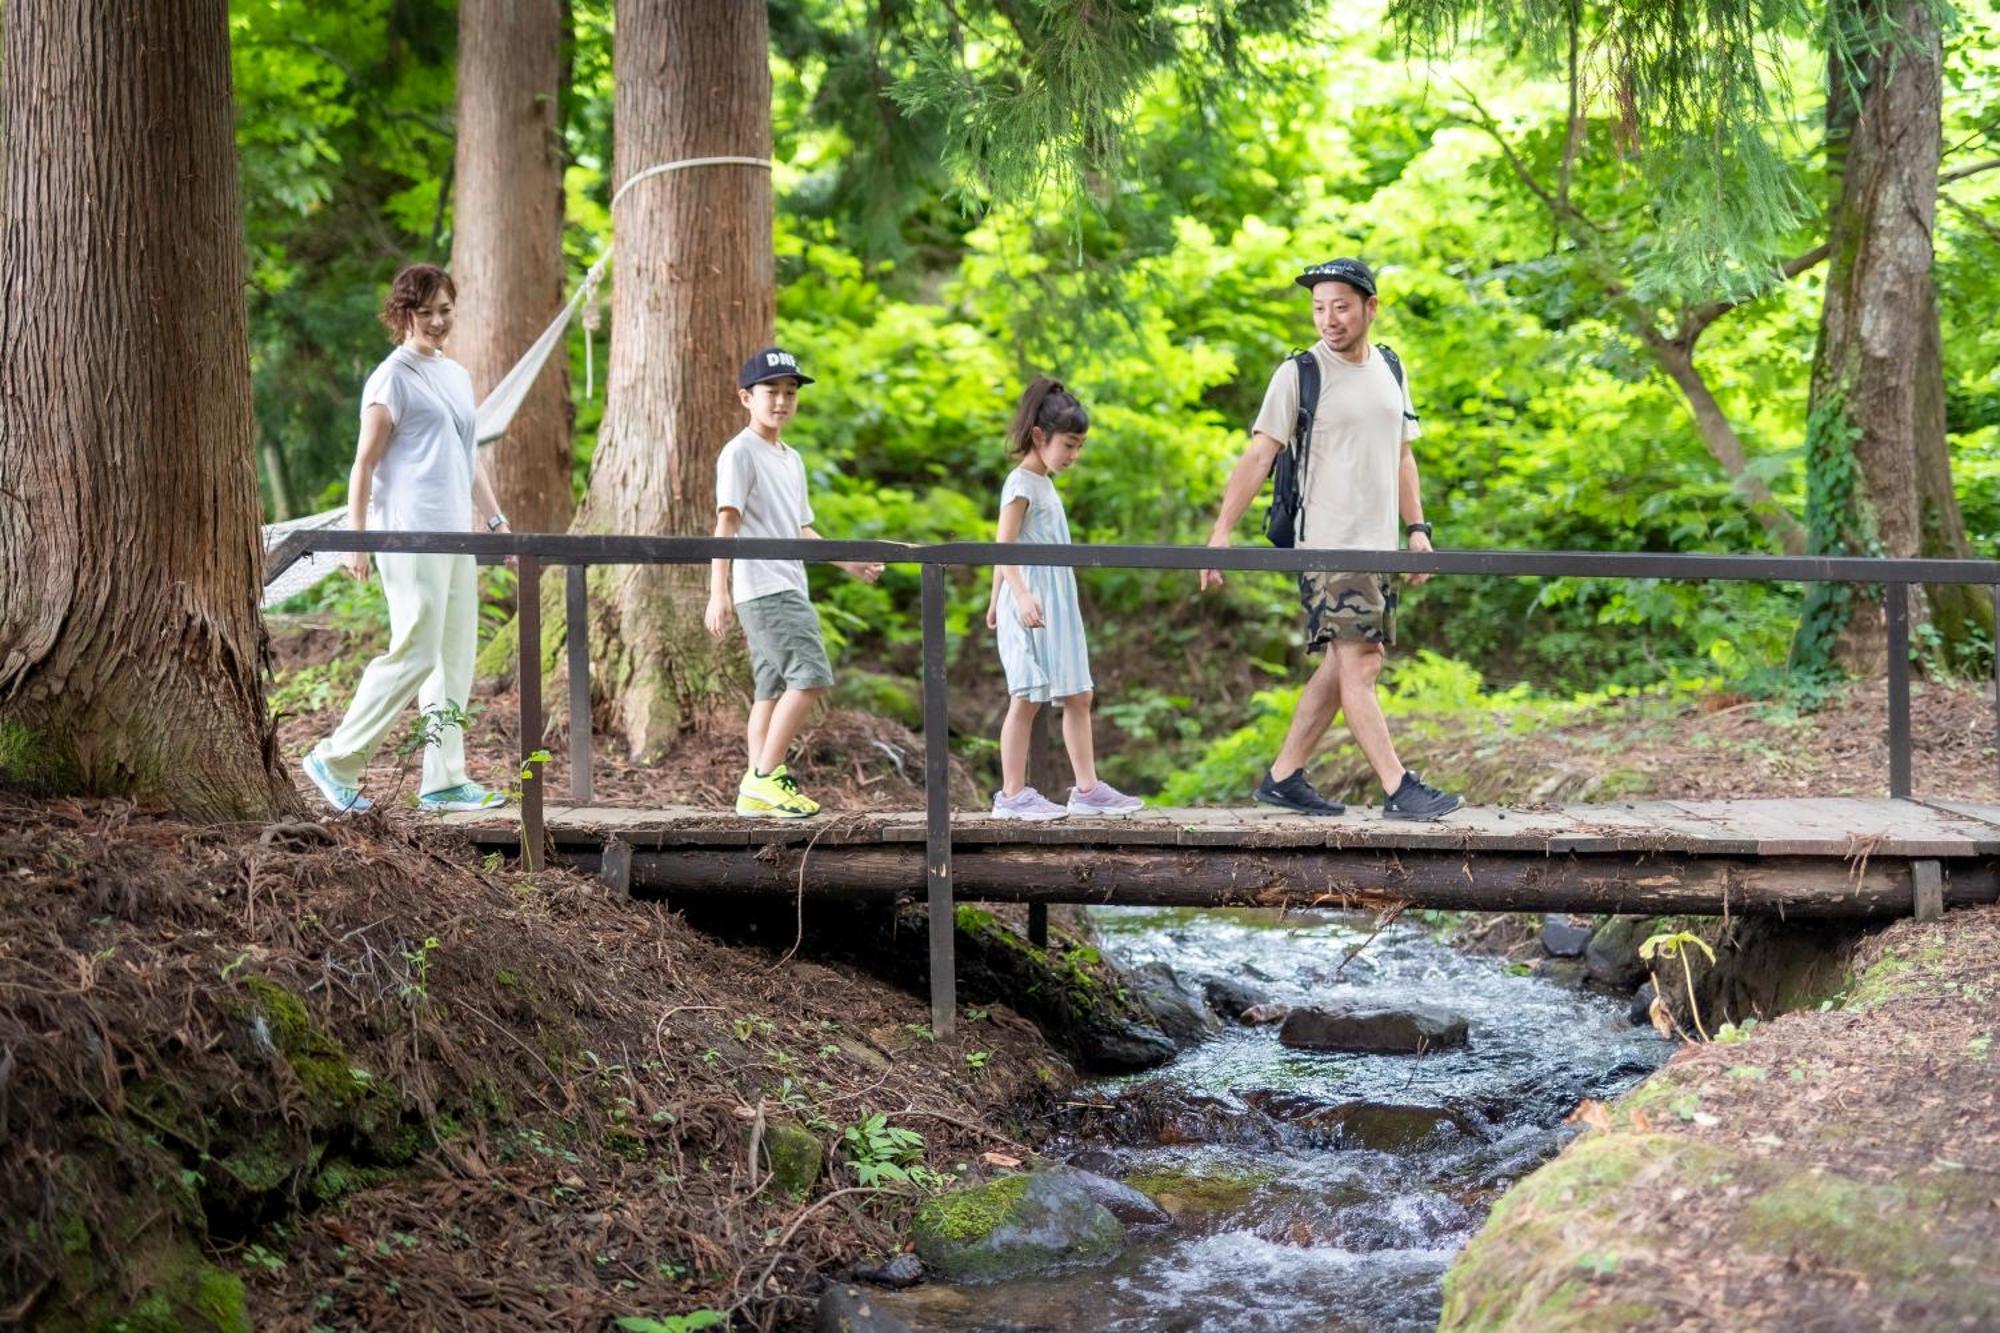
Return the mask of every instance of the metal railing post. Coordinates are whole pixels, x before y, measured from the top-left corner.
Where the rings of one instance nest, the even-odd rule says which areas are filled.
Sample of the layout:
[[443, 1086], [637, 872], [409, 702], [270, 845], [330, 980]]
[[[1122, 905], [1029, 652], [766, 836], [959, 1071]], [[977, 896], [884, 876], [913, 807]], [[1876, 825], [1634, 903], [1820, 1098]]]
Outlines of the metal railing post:
[[587, 566], [579, 563], [566, 567], [566, 640], [567, 648], [570, 797], [575, 805], [588, 805], [593, 798], [592, 737], [588, 609]]
[[[1028, 764], [1028, 782], [1051, 800], [1057, 782], [1050, 728], [1051, 707], [1045, 706], [1037, 711], [1031, 731]], [[1037, 901], [1028, 905], [1027, 928], [1029, 942], [1035, 947], [1047, 949], [1049, 940], [1048, 903]]]
[[926, 563], [921, 566], [921, 604], [925, 756], [928, 932], [933, 1031], [940, 1040], [951, 1037], [955, 1027], [954, 906], [953, 902], [945, 622], [946, 571], [942, 565]]
[[540, 869], [544, 847], [543, 797], [541, 767], [536, 758], [542, 735], [540, 591], [541, 559], [536, 555], [523, 554], [518, 557], [517, 603], [518, 653], [517, 681], [521, 754], [520, 785], [522, 853], [523, 869], [530, 872]]
[[1911, 796], [1912, 784], [1909, 653], [1908, 586], [1902, 583], [1884, 584], [1888, 659], [1888, 742], [1890, 754], [1890, 796], [1905, 800]]

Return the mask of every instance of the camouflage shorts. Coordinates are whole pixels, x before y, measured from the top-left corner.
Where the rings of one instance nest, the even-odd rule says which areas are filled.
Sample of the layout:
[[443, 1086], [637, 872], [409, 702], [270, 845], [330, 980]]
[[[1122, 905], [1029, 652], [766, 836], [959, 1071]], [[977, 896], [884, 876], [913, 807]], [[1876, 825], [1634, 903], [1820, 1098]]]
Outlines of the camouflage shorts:
[[1381, 575], [1314, 571], [1299, 574], [1299, 590], [1305, 618], [1305, 636], [1307, 652], [1320, 652], [1336, 641], [1370, 643], [1391, 646], [1395, 643], [1394, 618], [1399, 595], [1388, 578]]

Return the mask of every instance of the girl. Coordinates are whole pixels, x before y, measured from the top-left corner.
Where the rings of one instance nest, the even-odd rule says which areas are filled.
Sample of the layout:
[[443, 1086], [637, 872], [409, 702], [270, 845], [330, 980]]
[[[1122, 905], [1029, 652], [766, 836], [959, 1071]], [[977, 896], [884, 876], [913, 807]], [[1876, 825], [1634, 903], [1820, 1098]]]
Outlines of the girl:
[[[354, 530], [509, 531], [476, 452], [474, 391], [467, 371], [443, 353], [454, 319], [455, 285], [443, 268], [419, 263], [397, 273], [380, 317], [398, 345], [370, 376], [362, 394], [360, 436], [349, 482], [349, 526]], [[462, 724], [472, 682], [478, 614], [476, 563], [472, 555], [382, 553], [376, 556], [387, 599], [391, 633], [389, 649], [367, 666], [340, 727], [304, 758], [306, 775], [336, 811], [357, 812], [371, 807], [359, 787], [367, 762], [414, 697], [425, 715], [426, 741], [419, 807], [437, 812], [491, 808], [505, 798], [469, 780], [465, 767]], [[347, 573], [365, 582], [369, 573], [369, 554], [355, 551], [345, 559]]]
[[[1101, 782], [1095, 774], [1090, 709], [1092, 682], [1074, 572], [1070, 567], [996, 566], [987, 613], [988, 628], [996, 628], [1011, 699], [1000, 737], [1003, 785], [991, 808], [994, 818], [1037, 821], [1060, 819], [1069, 814], [1124, 816], [1141, 808], [1144, 803]], [[1000, 542], [1069, 543], [1070, 536], [1062, 501], [1050, 478], [1077, 461], [1090, 418], [1076, 398], [1056, 380], [1037, 378], [1022, 396], [1009, 431], [1010, 452], [1019, 460], [1003, 487], [997, 537]], [[1038, 709], [1052, 700], [1062, 704], [1064, 743], [1076, 778], [1065, 809], [1025, 784], [1031, 731]]]

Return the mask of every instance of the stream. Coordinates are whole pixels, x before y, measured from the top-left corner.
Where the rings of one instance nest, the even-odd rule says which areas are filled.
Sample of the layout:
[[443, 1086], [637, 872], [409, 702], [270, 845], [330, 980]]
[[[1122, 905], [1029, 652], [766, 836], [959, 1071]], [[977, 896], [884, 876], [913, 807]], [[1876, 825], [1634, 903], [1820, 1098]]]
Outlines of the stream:
[[[1240, 981], [1287, 1005], [1362, 998], [1373, 1005], [1434, 1004], [1470, 1019], [1468, 1046], [1421, 1056], [1306, 1053], [1280, 1045], [1276, 1027], [1226, 1027], [1161, 1070], [1088, 1084], [1076, 1093], [1065, 1131], [1046, 1152], [1135, 1185], [1160, 1200], [1177, 1219], [1171, 1228], [1134, 1228], [1123, 1252], [1110, 1263], [978, 1287], [930, 1283], [879, 1302], [921, 1330], [1271, 1330], [1396, 1330], [1433, 1328], [1441, 1307], [1441, 1278], [1500, 1192], [1557, 1151], [1572, 1132], [1560, 1123], [1581, 1097], [1613, 1097], [1659, 1067], [1675, 1048], [1625, 1017], [1625, 1002], [1510, 973], [1500, 959], [1467, 955], [1435, 940], [1420, 921], [1392, 923], [1336, 974], [1344, 955], [1373, 929], [1368, 916], [1250, 910], [1094, 909], [1107, 955], [1125, 967], [1163, 960], [1197, 989], [1210, 976]], [[1386, 1108], [1342, 1129], [1326, 1112], [1360, 1100]]]

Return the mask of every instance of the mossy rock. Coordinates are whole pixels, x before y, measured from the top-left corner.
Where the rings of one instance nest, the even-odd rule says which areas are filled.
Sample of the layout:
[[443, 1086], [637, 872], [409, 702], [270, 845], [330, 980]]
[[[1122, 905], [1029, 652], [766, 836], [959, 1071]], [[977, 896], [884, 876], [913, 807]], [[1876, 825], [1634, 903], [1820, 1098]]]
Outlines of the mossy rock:
[[52, 1302], [39, 1327], [59, 1332], [117, 1330], [121, 1333], [249, 1333], [253, 1326], [248, 1312], [245, 1285], [239, 1277], [211, 1264], [191, 1242], [158, 1227], [134, 1244], [123, 1259], [129, 1280], [124, 1289], [136, 1293], [130, 1300], [118, 1295], [121, 1285], [97, 1268], [90, 1254], [75, 1256], [62, 1272], [61, 1293]]
[[796, 1199], [804, 1198], [818, 1179], [824, 1164], [824, 1148], [817, 1136], [797, 1125], [782, 1121], [768, 1124], [763, 1132], [762, 1145], [765, 1164], [779, 1187]]
[[1124, 1226], [1071, 1172], [1046, 1171], [1005, 1177], [928, 1200], [918, 1210], [913, 1231], [917, 1252], [928, 1266], [944, 1278], [959, 1281], [997, 1281], [1063, 1266], [1109, 1260], [1123, 1247]]
[[1260, 1189], [1270, 1184], [1273, 1179], [1269, 1172], [1190, 1168], [1162, 1167], [1125, 1174], [1122, 1182], [1151, 1198], [1177, 1221], [1206, 1215], [1233, 1211], [1247, 1206]]

